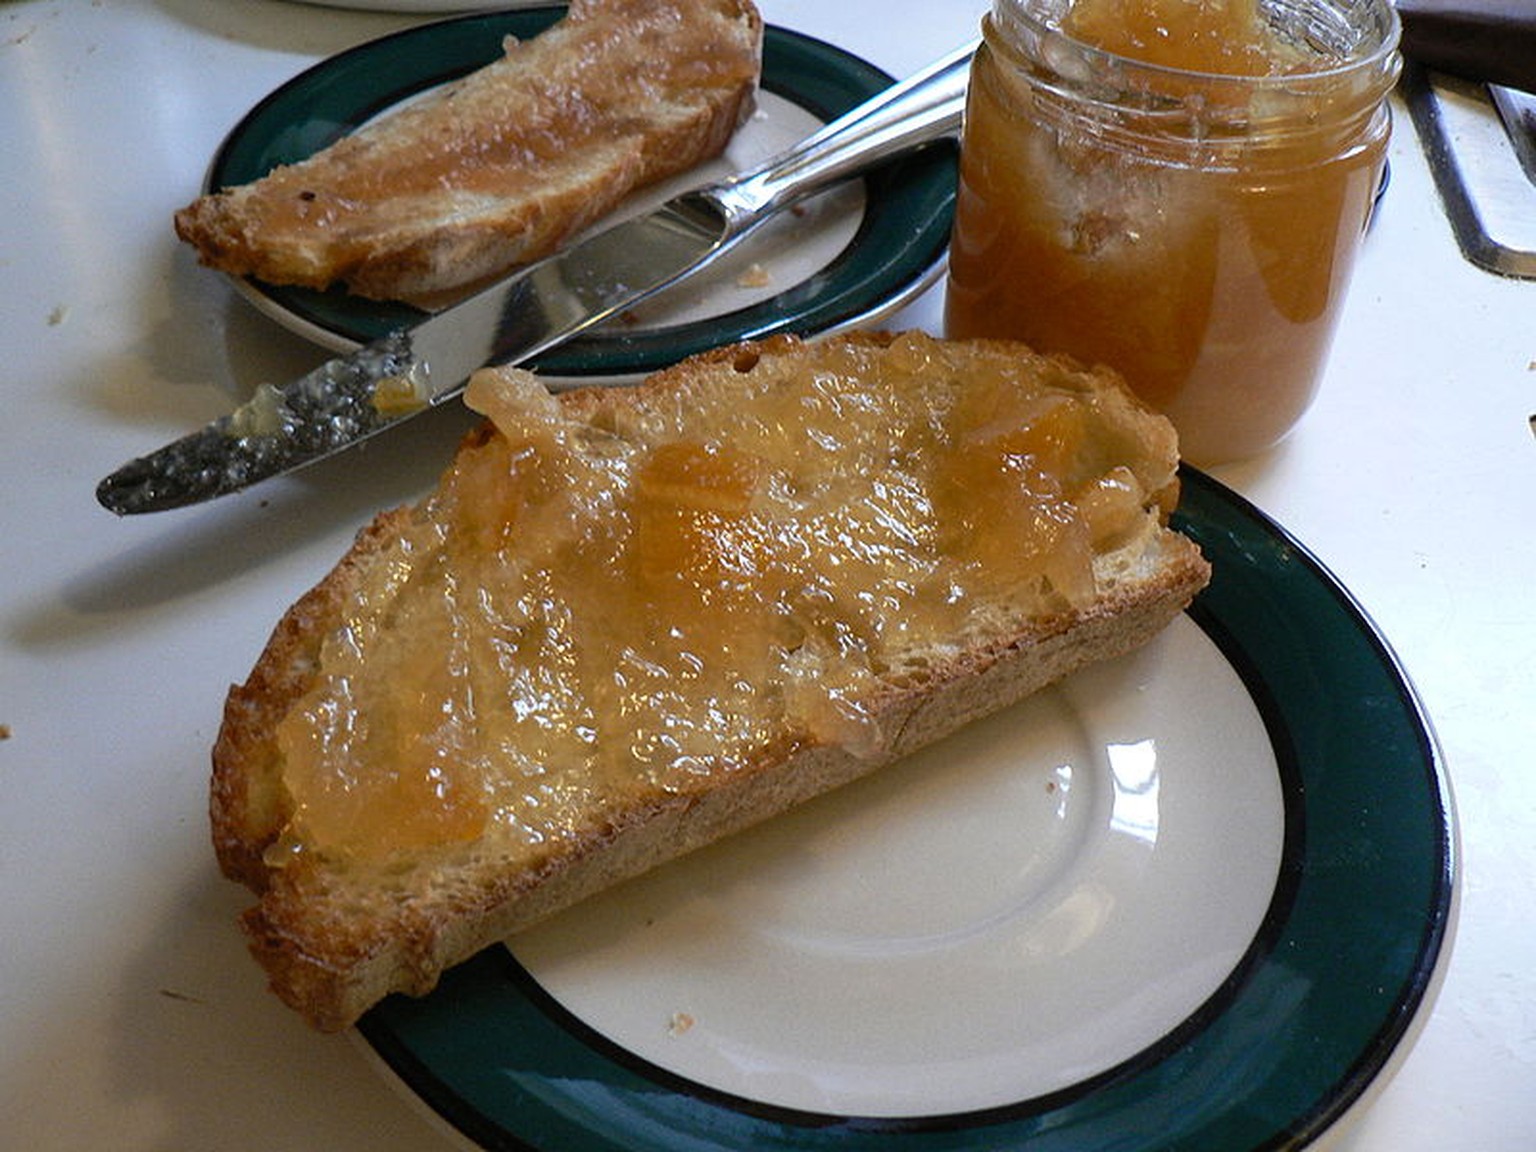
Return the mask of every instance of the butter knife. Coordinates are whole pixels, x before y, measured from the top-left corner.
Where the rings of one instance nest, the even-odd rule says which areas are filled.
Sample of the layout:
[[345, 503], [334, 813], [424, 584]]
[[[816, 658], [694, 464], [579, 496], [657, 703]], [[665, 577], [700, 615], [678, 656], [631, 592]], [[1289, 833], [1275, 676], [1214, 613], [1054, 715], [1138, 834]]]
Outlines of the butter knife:
[[[1402, 28], [1401, 47], [1404, 55], [1429, 67], [1485, 84], [1515, 155], [1528, 180], [1536, 183], [1536, 18], [1529, 0], [1396, 0]], [[1527, 208], [1523, 203], [1513, 211]]]
[[1503, 85], [1487, 84], [1487, 90], [1503, 125], [1512, 150], [1529, 182], [1536, 183], [1536, 95]]
[[831, 122], [799, 144], [738, 175], [684, 192], [648, 213], [617, 224], [513, 275], [414, 326], [399, 329], [353, 353], [333, 359], [283, 387], [264, 385], [236, 411], [144, 457], [128, 462], [97, 485], [97, 501], [116, 514], [146, 513], [201, 503], [334, 455], [428, 408], [458, 396], [475, 369], [527, 360], [675, 283], [721, 256], [774, 215], [809, 197], [916, 146], [955, 134], [960, 124], [973, 42]]

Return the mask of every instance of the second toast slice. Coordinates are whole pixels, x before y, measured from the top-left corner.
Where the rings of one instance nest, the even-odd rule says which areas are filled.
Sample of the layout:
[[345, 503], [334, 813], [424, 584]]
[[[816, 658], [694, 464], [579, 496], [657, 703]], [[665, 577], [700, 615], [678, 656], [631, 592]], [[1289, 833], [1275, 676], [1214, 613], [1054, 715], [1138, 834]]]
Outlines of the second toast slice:
[[339, 283], [358, 296], [432, 304], [521, 264], [539, 259], [613, 209], [629, 193], [719, 154], [753, 105], [760, 71], [762, 21], [751, 0], [577, 0], [562, 20], [532, 40], [508, 42], [504, 57], [410, 105], [387, 114], [304, 160], [278, 168], [255, 182], [206, 194], [175, 214], [176, 231], [210, 267], [276, 284], [322, 289]]

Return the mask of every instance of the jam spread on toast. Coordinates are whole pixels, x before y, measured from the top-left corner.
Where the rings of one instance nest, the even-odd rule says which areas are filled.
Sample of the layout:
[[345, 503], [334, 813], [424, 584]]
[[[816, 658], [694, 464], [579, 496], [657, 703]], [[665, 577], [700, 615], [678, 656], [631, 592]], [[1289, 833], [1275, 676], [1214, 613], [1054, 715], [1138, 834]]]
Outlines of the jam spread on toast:
[[494, 833], [498, 854], [537, 863], [543, 844], [591, 832], [609, 814], [690, 790], [771, 753], [822, 742], [860, 754], [881, 742], [873, 705], [884, 687], [921, 681], [930, 658], [961, 643], [973, 613], [1066, 614], [1095, 595], [1094, 557], [1157, 516], [1173, 480], [1166, 457], [1111, 430], [1084, 375], [1064, 362], [997, 356], [967, 358], [918, 333], [883, 347], [854, 343], [814, 349], [781, 371], [769, 357], [639, 402], [597, 392], [574, 411], [517, 369], [480, 374], [467, 397], [495, 426], [462, 449], [438, 490], [362, 569], [341, 620], [317, 654], [319, 675], [278, 732], [292, 816], [269, 861], [309, 851], [377, 862], [395, 851], [461, 846]]

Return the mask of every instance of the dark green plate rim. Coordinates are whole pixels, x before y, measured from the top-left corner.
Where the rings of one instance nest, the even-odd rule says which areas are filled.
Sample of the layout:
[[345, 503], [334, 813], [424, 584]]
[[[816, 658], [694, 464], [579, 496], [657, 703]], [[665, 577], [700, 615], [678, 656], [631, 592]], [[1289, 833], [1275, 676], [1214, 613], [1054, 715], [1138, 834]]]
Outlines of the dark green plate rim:
[[1169, 1035], [1117, 1068], [1064, 1091], [981, 1112], [893, 1119], [803, 1113], [728, 1096], [652, 1066], [597, 1035], [545, 994], [505, 948], [492, 948], [454, 971], [425, 999], [390, 998], [363, 1019], [359, 1031], [403, 1082], [451, 1125], [485, 1148], [574, 1152], [752, 1150], [944, 1152], [1015, 1149], [1039, 1152], [1292, 1149], [1309, 1144], [1346, 1112], [1387, 1067], [1431, 992], [1453, 917], [1456, 860], [1453, 817], [1438, 749], [1415, 694], [1387, 644], [1345, 588], [1302, 545], [1250, 504], [1205, 474], [1187, 468], [1176, 523], [1198, 541], [1213, 564], [1214, 579], [1189, 612], [1240, 676], [1258, 706], [1275, 749], [1285, 809], [1283, 861], [1271, 907], [1247, 954], [1212, 998]]
[[[946, 256], [957, 181], [954, 145], [943, 143], [878, 168], [866, 177], [866, 204], [861, 224], [847, 247], [821, 271], [768, 301], [696, 322], [621, 334], [592, 333], [539, 356], [531, 365], [550, 377], [614, 377], [649, 372], [718, 345], [783, 332], [811, 336], [852, 326], [929, 284]], [[216, 152], [204, 183], [207, 190], [248, 182], [281, 165], [307, 157], [399, 101], [489, 63], [500, 54], [503, 36], [531, 37], [557, 20], [565, 7], [553, 7], [471, 15], [422, 25], [374, 40], [323, 61], [274, 90], [239, 122]], [[889, 87], [892, 77], [854, 55], [814, 38], [771, 26], [765, 30], [763, 87], [827, 121]], [[338, 290], [320, 292], [244, 281], [241, 288], [262, 298], [267, 310], [299, 330], [326, 333], [337, 347], [369, 343], [398, 327], [419, 322], [426, 314], [408, 306], [365, 301]]]

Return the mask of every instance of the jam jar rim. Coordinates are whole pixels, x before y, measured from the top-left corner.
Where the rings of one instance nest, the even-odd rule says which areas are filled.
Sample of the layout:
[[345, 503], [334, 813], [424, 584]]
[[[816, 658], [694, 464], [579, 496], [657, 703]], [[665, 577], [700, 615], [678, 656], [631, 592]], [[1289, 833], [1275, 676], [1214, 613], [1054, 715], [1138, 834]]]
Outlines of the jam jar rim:
[[[1339, 87], [1350, 79], [1377, 77], [1377, 83], [1366, 86], [1362, 102], [1374, 103], [1393, 88], [1402, 66], [1400, 50], [1401, 21], [1393, 0], [1362, 0], [1352, 5], [1368, 15], [1379, 28], [1374, 42], [1363, 36], [1365, 50], [1325, 67], [1256, 76], [1184, 68], [1140, 60], [1078, 39], [1059, 27], [1070, 0], [996, 0], [982, 21], [987, 45], [1001, 49], [1010, 57], [1036, 60], [1045, 53], [1032, 53], [1022, 50], [1023, 33], [1035, 42], [1077, 55], [1101, 84], [1111, 76], [1134, 75], [1176, 83], [1194, 83], [1205, 89], [1224, 88], [1252, 92], [1269, 90], [1293, 93]], [[1299, 10], [1308, 6], [1304, 0], [1277, 0], [1278, 5]], [[1336, 0], [1322, 0], [1330, 9], [1344, 6]]]

